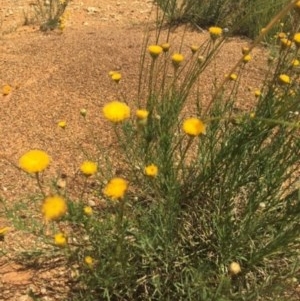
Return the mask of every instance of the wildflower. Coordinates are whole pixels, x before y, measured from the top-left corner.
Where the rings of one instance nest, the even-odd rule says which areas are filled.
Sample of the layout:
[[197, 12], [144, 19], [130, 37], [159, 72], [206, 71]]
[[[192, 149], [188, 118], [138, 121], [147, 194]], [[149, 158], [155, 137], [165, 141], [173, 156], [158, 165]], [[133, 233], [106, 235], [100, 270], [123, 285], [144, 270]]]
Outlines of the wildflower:
[[54, 235], [54, 244], [60, 247], [65, 247], [67, 244], [67, 240], [66, 236], [62, 233], [58, 233]]
[[173, 54], [172, 58], [172, 62], [174, 66], [174, 67], [178, 67], [183, 60], [184, 60], [184, 56], [182, 54], [176, 53], [174, 54]]
[[286, 38], [281, 38], [283, 39], [280, 39], [282, 49], [290, 48], [292, 44], [292, 41]]
[[93, 209], [89, 206], [85, 206], [83, 209], [84, 213], [89, 216], [91, 216], [93, 213]]
[[12, 89], [10, 85], [7, 84], [3, 86], [2, 89], [2, 94], [5, 96], [9, 94], [10, 94]]
[[299, 32], [295, 34], [293, 38], [293, 40], [298, 48], [299, 46], [300, 48], [300, 32]]
[[0, 239], [4, 237], [10, 229], [9, 227], [3, 227], [5, 228], [0, 228]]
[[236, 275], [240, 273], [241, 272], [241, 268], [239, 263], [235, 262], [232, 262], [229, 266], [229, 271], [231, 275]]
[[243, 57], [243, 62], [245, 63], [249, 62], [252, 58], [250, 54], [248, 54]]
[[163, 48], [161, 46], [157, 45], [150, 45], [148, 48], [148, 50], [152, 58], [155, 59], [160, 55], [163, 50]]
[[106, 118], [110, 121], [116, 123], [121, 122], [130, 117], [130, 109], [125, 103], [117, 101], [112, 101], [104, 106], [103, 109], [103, 113], [105, 117]]
[[291, 80], [289, 76], [285, 74], [281, 74], [279, 77], [279, 83], [286, 85], [286, 84], [290, 84], [291, 82]]
[[297, 59], [293, 59], [291, 63], [292, 66], [294, 67], [298, 67], [300, 65], [300, 61]]
[[164, 52], [168, 52], [170, 48], [170, 44], [168, 43], [163, 43], [162, 45], [161, 43], [161, 47], [163, 51]]
[[152, 164], [147, 166], [146, 166], [144, 170], [145, 175], [149, 176], [150, 177], [156, 177], [158, 173], [158, 167], [156, 165]]
[[49, 155], [45, 152], [40, 150], [30, 150], [20, 157], [19, 162], [19, 164], [20, 168], [26, 172], [31, 173], [35, 173], [40, 172], [46, 169], [50, 163], [50, 159]]
[[115, 72], [111, 75], [111, 79], [115, 82], [117, 83], [121, 80], [122, 76], [121, 73], [117, 72]]
[[103, 191], [104, 195], [114, 200], [122, 199], [124, 196], [127, 190], [128, 186], [128, 182], [125, 180], [121, 178], [115, 177], [116, 178], [112, 178], [104, 188]]
[[67, 206], [65, 200], [61, 197], [57, 195], [53, 196], [51, 196], [46, 198], [43, 203], [42, 207], [42, 211], [44, 218], [48, 221], [52, 220], [56, 220], [66, 214], [67, 210]]
[[206, 134], [206, 126], [200, 119], [196, 118], [188, 118], [190, 119], [186, 119], [183, 124], [183, 131], [187, 134], [191, 136], [197, 136], [201, 134]]
[[193, 54], [194, 54], [199, 50], [199, 46], [193, 45], [191, 45], [190, 48]]
[[250, 48], [245, 46], [243, 47], [242, 48], [242, 54], [246, 56], [247, 55], [250, 53]]
[[141, 120], [146, 119], [148, 118], [149, 112], [146, 110], [142, 109], [138, 109], [136, 112], [136, 117]]
[[277, 37], [280, 41], [280, 39], [287, 38], [287, 37], [286, 33], [282, 32], [281, 32], [277, 34]]
[[97, 171], [97, 163], [90, 161], [85, 161], [81, 164], [80, 168], [81, 172], [86, 176], [90, 176], [96, 173]]
[[87, 110], [83, 108], [81, 109], [80, 110], [80, 115], [84, 117], [86, 117], [87, 111]]
[[84, 261], [91, 269], [93, 267], [94, 263], [94, 259], [90, 256], [86, 256], [84, 259]]
[[251, 112], [249, 115], [249, 117], [252, 119], [256, 117], [254, 116], [256, 116], [254, 112]]
[[233, 74], [230, 74], [229, 78], [231, 79], [229, 80], [236, 81], [238, 76], [236, 74], [232, 73]]
[[63, 129], [65, 129], [67, 125], [66, 121], [60, 121], [59, 123], [58, 121], [58, 126]]
[[257, 98], [261, 96], [261, 91], [259, 90], [255, 90], [254, 93], [255, 97], [257, 97]]
[[205, 60], [205, 58], [204, 57], [200, 55], [201, 56], [198, 56], [197, 60], [199, 64], [202, 64]]
[[214, 26], [212, 27], [210, 27], [209, 30], [210, 35], [213, 41], [214, 40], [215, 40], [221, 36], [223, 31], [222, 28]]

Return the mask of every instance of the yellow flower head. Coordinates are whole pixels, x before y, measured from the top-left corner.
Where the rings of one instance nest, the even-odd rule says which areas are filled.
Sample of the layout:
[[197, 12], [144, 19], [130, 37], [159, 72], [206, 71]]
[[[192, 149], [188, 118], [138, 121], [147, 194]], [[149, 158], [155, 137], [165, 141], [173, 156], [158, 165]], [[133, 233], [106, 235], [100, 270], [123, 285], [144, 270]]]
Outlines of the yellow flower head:
[[261, 96], [261, 91], [259, 90], [255, 90], [254, 93], [255, 97], [257, 97], [257, 98]]
[[46, 169], [50, 163], [50, 159], [49, 155], [45, 152], [40, 150], [30, 150], [20, 157], [19, 162], [19, 164], [20, 168], [26, 172], [31, 173], [35, 173], [40, 172]]
[[67, 240], [66, 236], [62, 233], [58, 233], [54, 235], [54, 244], [60, 247], [65, 247], [67, 244]]
[[298, 48], [299, 46], [300, 48], [300, 32], [299, 32], [295, 34], [293, 38], [293, 40]]
[[242, 54], [245, 56], [249, 54], [250, 52], [250, 48], [245, 46], [243, 47], [242, 48]]
[[285, 74], [281, 74], [279, 77], [279, 83], [286, 85], [291, 83], [291, 80], [289, 76]]
[[5, 96], [9, 94], [10, 94], [12, 89], [10, 85], [6, 84], [2, 87], [2, 94]]
[[11, 228], [7, 227], [3, 227], [5, 228], [0, 228], [0, 238], [5, 236], [7, 233]]
[[282, 32], [281, 32], [277, 34], [277, 37], [280, 41], [280, 39], [287, 38], [287, 37], [286, 33]]
[[130, 109], [125, 103], [117, 101], [114, 101], [110, 102], [103, 107], [103, 113], [105, 117], [106, 118], [110, 121], [116, 123], [121, 122], [129, 118], [130, 116]]
[[190, 46], [190, 47], [192, 54], [194, 54], [199, 50], [199, 46], [193, 45]]
[[67, 125], [66, 121], [60, 121], [59, 123], [58, 121], [58, 126], [63, 129], [65, 129]]
[[157, 45], [150, 45], [148, 48], [148, 50], [152, 58], [154, 59], [156, 58], [162, 53], [163, 49], [161, 46]]
[[250, 118], [253, 119], [255, 118], [256, 114], [253, 112], [252, 111], [249, 115]]
[[57, 195], [53, 196], [51, 196], [46, 198], [43, 203], [42, 206], [42, 213], [46, 221], [56, 220], [60, 218], [66, 214], [67, 210], [67, 206], [65, 200], [61, 197]]
[[183, 60], [184, 60], [184, 56], [183, 55], [179, 53], [175, 53], [174, 55], [173, 53], [172, 59], [171, 57], [173, 65], [176, 67], [178, 67]]
[[231, 79], [229, 80], [236, 81], [238, 76], [237, 75], [237, 74], [231, 73], [233, 74], [230, 74], [229, 78]]
[[80, 168], [81, 172], [86, 176], [90, 176], [96, 173], [97, 171], [97, 163], [90, 161], [85, 161], [81, 164]]
[[149, 112], [146, 110], [142, 109], [138, 109], [137, 111], [136, 109], [136, 116], [139, 120], [143, 120], [148, 118]]
[[83, 209], [84, 213], [89, 216], [91, 216], [93, 213], [93, 209], [89, 206], [85, 206]]
[[221, 36], [223, 31], [222, 28], [214, 26], [212, 27], [210, 27], [209, 30], [210, 35], [213, 40], [214, 40]]
[[281, 38], [283, 39], [280, 39], [281, 46], [283, 49], [290, 48], [292, 44], [292, 41], [286, 38]]
[[240, 273], [241, 272], [241, 268], [239, 263], [236, 262], [232, 262], [229, 266], [229, 268], [228, 269], [231, 275], [236, 275]]
[[248, 54], [243, 57], [243, 62], [245, 63], [249, 62], [252, 58], [250, 54]]
[[80, 110], [80, 115], [84, 117], [86, 117], [87, 113], [87, 110], [83, 108], [81, 109]]
[[144, 170], [145, 175], [149, 176], [150, 177], [156, 177], [158, 173], [158, 167], [156, 165], [152, 164], [147, 166], [146, 166]]
[[168, 43], [165, 43], [161, 44], [161, 45], [163, 52], [168, 52], [170, 48], [170, 44]]
[[117, 83], [121, 80], [122, 76], [121, 73], [117, 72], [115, 72], [111, 75], [111, 79], [115, 82]]
[[85, 264], [87, 264], [91, 269], [93, 267], [94, 263], [94, 259], [90, 256], [86, 256], [84, 259]]
[[190, 119], [186, 119], [183, 124], [183, 131], [187, 134], [191, 136], [197, 136], [201, 134], [206, 134], [206, 126], [200, 119], [196, 118], [188, 118]]
[[121, 178], [115, 177], [116, 178], [112, 178], [104, 188], [103, 190], [103, 194], [107, 197], [112, 198], [110, 199], [115, 200], [122, 199], [123, 198], [127, 190], [128, 186], [128, 182], [125, 180]]
[[300, 65], [300, 61], [297, 59], [293, 59], [291, 63], [292, 66], [294, 67], [298, 67]]

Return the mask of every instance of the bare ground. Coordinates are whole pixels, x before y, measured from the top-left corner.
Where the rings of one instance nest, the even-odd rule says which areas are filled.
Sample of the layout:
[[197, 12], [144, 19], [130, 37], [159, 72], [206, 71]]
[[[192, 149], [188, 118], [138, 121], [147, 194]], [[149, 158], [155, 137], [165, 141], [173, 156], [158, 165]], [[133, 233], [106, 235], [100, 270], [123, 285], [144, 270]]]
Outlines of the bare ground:
[[[119, 87], [130, 102], [136, 97], [139, 57], [147, 23], [154, 33], [153, 13], [149, 22], [149, 16], [152, 10], [152, 1], [140, 0], [135, 1], [129, 0], [112, 1], [108, 0], [92, 0], [72, 1], [68, 9], [70, 14], [66, 29], [62, 35], [59, 31], [41, 32], [38, 25], [32, 24], [24, 26], [24, 15], [30, 22], [34, 1], [20, 0], [0, 0], [0, 85], [9, 84], [13, 89], [9, 96], [0, 96], [1, 107], [0, 122], [0, 195], [11, 202], [19, 200], [35, 190], [32, 180], [15, 168], [19, 157], [26, 151], [34, 148], [43, 149], [51, 155], [52, 159], [49, 175], [59, 177], [60, 174], [75, 175], [79, 165], [90, 154], [90, 159], [101, 155], [95, 147], [93, 134], [97, 137], [97, 141], [106, 147], [110, 146], [113, 140], [109, 131], [109, 126], [101, 117], [101, 108], [104, 103], [117, 97], [116, 91], [108, 75], [109, 70], [121, 70], [123, 77]], [[12, 229], [0, 244], [0, 248], [8, 251], [7, 255], [0, 257], [0, 300], [33, 300], [28, 294], [29, 289], [42, 300], [69, 300], [68, 296], [72, 271], [61, 261], [46, 260], [37, 266], [26, 267], [15, 259], [16, 254], [32, 244], [32, 238]], [[265, 65], [266, 58], [264, 49], [257, 49], [244, 77], [240, 97], [240, 107], [249, 110], [253, 102], [253, 90], [259, 86]], [[220, 78], [227, 73], [241, 55], [241, 47], [250, 42], [245, 39], [236, 38], [228, 40], [219, 56], [217, 63]], [[182, 53], [189, 53], [189, 45], [199, 44], [207, 38], [207, 33], [194, 30], [187, 30]], [[184, 28], [178, 28], [171, 34], [171, 43], [176, 50], [181, 41]], [[204, 99], [209, 99], [210, 78], [204, 76], [202, 80]], [[63, 130], [57, 126], [57, 121], [67, 120], [67, 128]], [[88, 111], [86, 122], [79, 113], [83, 107]], [[0, 216], [0, 228], [7, 225], [5, 218]]]

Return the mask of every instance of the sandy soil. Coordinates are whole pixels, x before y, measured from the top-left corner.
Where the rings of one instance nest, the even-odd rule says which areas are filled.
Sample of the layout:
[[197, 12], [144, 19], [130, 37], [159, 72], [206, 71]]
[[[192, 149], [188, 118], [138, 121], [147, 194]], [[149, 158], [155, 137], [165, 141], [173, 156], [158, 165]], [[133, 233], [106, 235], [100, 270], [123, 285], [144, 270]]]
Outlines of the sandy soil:
[[[65, 30], [62, 34], [58, 31], [41, 32], [38, 25], [33, 22], [35, 0], [0, 0], [0, 86], [7, 84], [12, 86], [12, 93], [7, 96], [0, 96], [1, 107], [0, 122], [0, 195], [12, 202], [34, 191], [33, 181], [18, 171], [15, 167], [20, 156], [26, 151], [33, 148], [43, 149], [51, 155], [53, 161], [49, 170], [49, 175], [59, 177], [60, 174], [73, 175], [78, 169], [80, 162], [87, 158], [96, 158], [102, 154], [95, 146], [94, 137], [107, 148], [113, 141], [109, 131], [109, 126], [101, 116], [101, 108], [104, 103], [117, 98], [115, 87], [108, 76], [109, 70], [121, 70], [123, 77], [119, 87], [130, 103], [136, 96], [139, 57], [145, 30], [148, 23], [154, 35], [154, 19], [152, 1], [148, 0], [92, 0], [72, 1], [67, 9], [70, 15]], [[34, 267], [26, 267], [15, 259], [15, 255], [32, 243], [30, 236], [22, 234], [12, 229], [3, 242], [0, 241], [0, 247], [8, 251], [7, 255], [0, 257], [0, 300], [15, 300], [22, 301], [33, 300], [28, 294], [29, 289], [42, 300], [68, 300], [69, 282], [71, 272], [60, 259], [47, 260]], [[254, 50], [254, 60], [249, 64], [240, 93], [240, 107], [249, 110], [253, 101], [253, 90], [259, 86], [266, 58], [264, 49]], [[218, 72], [221, 78], [227, 73], [241, 55], [241, 47], [247, 45], [248, 40], [235, 38], [227, 41], [218, 59]], [[190, 44], [199, 44], [207, 38], [207, 33], [188, 29], [183, 47], [183, 53], [189, 53]], [[175, 50], [181, 41], [183, 28], [178, 28], [171, 34], [171, 41]], [[209, 96], [209, 77], [203, 77], [203, 89], [204, 99]], [[56, 125], [61, 120], [67, 121], [67, 127], [64, 131]], [[79, 113], [81, 108], [87, 109], [87, 123]], [[0, 215], [0, 228], [7, 225], [7, 221]]]

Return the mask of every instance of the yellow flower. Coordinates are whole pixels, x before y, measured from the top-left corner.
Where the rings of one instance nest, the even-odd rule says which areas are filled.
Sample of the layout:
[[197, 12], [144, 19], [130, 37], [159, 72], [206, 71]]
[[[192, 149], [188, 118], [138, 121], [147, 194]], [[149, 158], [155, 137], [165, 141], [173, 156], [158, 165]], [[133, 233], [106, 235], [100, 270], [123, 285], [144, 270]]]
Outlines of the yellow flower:
[[183, 131], [187, 134], [191, 136], [197, 136], [201, 134], [206, 134], [206, 126], [200, 119], [196, 118], [188, 118], [190, 119], [186, 119], [183, 124]]
[[245, 63], [249, 62], [252, 58], [251, 55], [248, 54], [243, 57], [243, 62]]
[[6, 84], [2, 87], [2, 94], [5, 96], [9, 94], [10, 94], [12, 89], [10, 85]]
[[295, 34], [293, 38], [293, 40], [298, 48], [299, 46], [300, 48], [300, 32], [299, 32]]
[[67, 206], [65, 200], [61, 197], [57, 195], [53, 196], [51, 196], [46, 198], [43, 203], [42, 208], [42, 213], [44, 217], [47, 221], [60, 219], [59, 218], [66, 214], [67, 210]]
[[163, 49], [161, 46], [157, 45], [150, 45], [148, 48], [148, 50], [153, 59], [157, 58], [161, 53], [162, 53]]
[[281, 74], [279, 77], [279, 83], [283, 84], [287, 85], [285, 84], [290, 84], [291, 82], [291, 80], [289, 76], [285, 74]]
[[174, 55], [173, 53], [172, 59], [171, 57], [173, 65], [176, 67], [178, 67], [183, 60], [184, 60], [184, 56], [183, 55], [179, 53], [175, 53]]
[[146, 110], [142, 109], [138, 109], [136, 112], [136, 117], [141, 120], [147, 119], [149, 114], [150, 113]]
[[89, 206], [85, 206], [83, 209], [84, 213], [89, 216], [91, 216], [93, 213], [93, 209]]
[[158, 173], [158, 167], [156, 165], [152, 164], [147, 166], [146, 166], [144, 170], [145, 175], [149, 176], [150, 177], [156, 177]]
[[93, 267], [94, 263], [94, 259], [90, 256], [86, 256], [84, 259], [84, 261], [91, 269]]
[[87, 110], [83, 108], [81, 109], [80, 110], [80, 115], [84, 117], [86, 117], [87, 111]]
[[97, 163], [90, 161], [85, 161], [81, 164], [80, 169], [81, 171], [84, 175], [89, 176], [90, 176], [96, 173], [97, 171]]
[[300, 61], [297, 59], [293, 59], [291, 63], [292, 66], [294, 67], [298, 67], [300, 65]]
[[9, 227], [3, 227], [5, 228], [0, 228], [0, 239], [4, 237], [10, 229]]
[[124, 196], [127, 190], [128, 186], [128, 182], [125, 180], [121, 178], [115, 177], [117, 178], [112, 178], [104, 188], [103, 190], [103, 194], [108, 197], [114, 200], [122, 199]]
[[233, 262], [229, 265], [229, 269], [228, 269], [231, 275], [236, 275], [240, 273], [241, 272], [241, 268], [239, 263], [235, 262]]
[[233, 74], [230, 74], [229, 78], [231, 79], [229, 80], [236, 81], [238, 76], [236, 74], [232, 73]]
[[290, 48], [292, 44], [292, 41], [286, 38], [282, 38], [281, 40], [280, 38], [281, 46], [283, 49]]
[[104, 106], [103, 109], [103, 113], [106, 118], [112, 122], [116, 123], [121, 122], [130, 117], [130, 109], [125, 103], [117, 101], [112, 101]]
[[210, 35], [213, 40], [214, 40], [221, 36], [223, 31], [222, 28], [214, 26], [212, 27], [210, 27], [209, 30]]
[[65, 247], [67, 244], [67, 240], [66, 236], [62, 233], [58, 233], [54, 235], [54, 244], [60, 247]]
[[199, 50], [199, 46], [193, 45], [191, 45], [190, 48], [193, 54], [194, 54]]
[[168, 43], [165, 43], [161, 44], [161, 45], [163, 52], [168, 52], [170, 48], [170, 44]]
[[20, 157], [19, 162], [19, 164], [20, 168], [26, 172], [31, 173], [35, 173], [40, 172], [46, 169], [50, 163], [50, 159], [49, 155], [45, 152], [40, 150], [30, 150]]
[[256, 114], [253, 112], [252, 111], [249, 115], [249, 116], [251, 119], [255, 118]]
[[280, 39], [287, 38], [287, 37], [286, 33], [282, 32], [281, 32], [277, 34], [277, 38]]
[[121, 80], [122, 76], [121, 73], [117, 72], [115, 72], [111, 75], [111, 79], [115, 82], [117, 83]]
[[255, 97], [257, 97], [257, 98], [261, 96], [261, 91], [259, 90], [255, 90], [254, 93]]
[[58, 126], [63, 129], [65, 129], [67, 125], [66, 121], [60, 121], [59, 123], [58, 121]]

